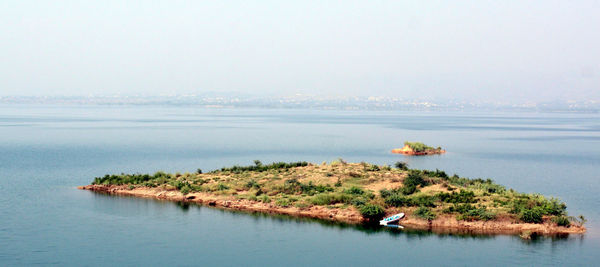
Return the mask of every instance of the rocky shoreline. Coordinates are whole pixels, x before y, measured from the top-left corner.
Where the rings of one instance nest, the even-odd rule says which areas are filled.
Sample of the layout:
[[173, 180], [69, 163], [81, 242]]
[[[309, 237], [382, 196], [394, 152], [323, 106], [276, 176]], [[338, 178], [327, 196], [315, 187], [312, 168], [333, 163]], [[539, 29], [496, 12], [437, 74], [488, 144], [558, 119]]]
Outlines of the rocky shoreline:
[[[268, 203], [259, 202], [246, 199], [238, 199], [232, 196], [224, 196], [201, 192], [195, 192], [184, 195], [177, 190], [161, 188], [143, 187], [130, 188], [123, 185], [88, 185], [78, 187], [78, 189], [87, 190], [99, 193], [159, 199], [173, 201], [185, 201], [219, 208], [244, 211], [278, 214], [319, 219], [352, 224], [360, 224], [365, 222], [359, 211], [355, 207], [339, 208], [330, 208], [323, 206], [313, 206], [305, 208], [291, 207], [283, 207]], [[401, 221], [401, 225], [412, 229], [429, 230], [442, 233], [451, 233], [455, 232], [464, 233], [491, 234], [511, 234], [534, 233], [545, 235], [578, 234], [585, 233], [586, 228], [578, 225], [567, 227], [558, 226], [549, 222], [541, 224], [515, 222], [509, 218], [500, 218], [490, 221], [460, 221], [449, 215], [439, 217], [431, 221], [423, 220], [412, 215], [412, 209], [408, 208], [400, 210], [408, 215]], [[395, 208], [386, 211], [389, 215], [401, 211]]]

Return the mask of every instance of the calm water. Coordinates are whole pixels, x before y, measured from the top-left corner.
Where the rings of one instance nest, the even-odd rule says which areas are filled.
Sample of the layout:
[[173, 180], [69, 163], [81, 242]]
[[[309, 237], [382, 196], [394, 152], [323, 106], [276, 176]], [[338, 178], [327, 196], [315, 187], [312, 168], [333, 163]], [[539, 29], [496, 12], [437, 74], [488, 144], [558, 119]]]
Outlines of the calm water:
[[[167, 107], [24, 106], [0, 106], [0, 265], [229, 265], [386, 265], [398, 263], [405, 265], [592, 265], [600, 259], [600, 176], [600, 114], [559, 114], [369, 112], [277, 110], [225, 110]], [[256, 158], [264, 162], [304, 160], [314, 162], [330, 161], [339, 157], [352, 161], [365, 161], [383, 164], [404, 160], [413, 168], [441, 169], [463, 176], [489, 178], [520, 191], [541, 193], [556, 196], [567, 202], [571, 215], [585, 214], [588, 219], [588, 234], [562, 238], [542, 238], [529, 243], [512, 236], [475, 236], [445, 235], [390, 229], [368, 229], [294, 218], [255, 215], [146, 199], [104, 196], [74, 189], [105, 173], [137, 172], [209, 170], [233, 164], [250, 164]], [[446, 147], [449, 152], [441, 156], [407, 158], [389, 153], [390, 149], [400, 146], [404, 140], [413, 140]]]

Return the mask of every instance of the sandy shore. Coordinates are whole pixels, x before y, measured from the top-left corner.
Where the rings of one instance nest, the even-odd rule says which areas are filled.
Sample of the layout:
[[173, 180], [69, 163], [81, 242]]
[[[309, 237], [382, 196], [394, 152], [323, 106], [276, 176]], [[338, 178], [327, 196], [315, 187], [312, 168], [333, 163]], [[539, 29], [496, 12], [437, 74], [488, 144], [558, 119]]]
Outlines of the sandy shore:
[[[89, 185], [77, 187], [80, 189], [109, 194], [151, 198], [175, 201], [186, 201], [227, 209], [256, 212], [282, 214], [294, 216], [307, 217], [354, 224], [365, 222], [357, 209], [353, 207], [332, 209], [324, 206], [313, 206], [308, 208], [282, 207], [269, 203], [265, 203], [242, 199], [237, 199], [230, 196], [223, 196], [206, 193], [191, 193], [185, 196], [176, 190], [167, 190], [160, 188], [138, 187], [130, 190], [127, 186], [103, 185]], [[400, 210], [408, 215], [401, 221], [401, 225], [410, 228], [416, 229], [431, 230], [435, 232], [449, 232], [495, 234], [519, 234], [525, 232], [531, 232], [545, 235], [568, 234], [580, 234], [586, 231], [586, 227], [573, 225], [569, 227], [561, 227], [551, 223], [536, 224], [526, 223], [516, 223], [510, 218], [501, 218], [491, 221], [457, 221], [454, 216], [440, 216], [432, 221], [423, 220], [412, 215], [411, 209]], [[387, 214], [391, 214], [401, 211], [390, 209]]]

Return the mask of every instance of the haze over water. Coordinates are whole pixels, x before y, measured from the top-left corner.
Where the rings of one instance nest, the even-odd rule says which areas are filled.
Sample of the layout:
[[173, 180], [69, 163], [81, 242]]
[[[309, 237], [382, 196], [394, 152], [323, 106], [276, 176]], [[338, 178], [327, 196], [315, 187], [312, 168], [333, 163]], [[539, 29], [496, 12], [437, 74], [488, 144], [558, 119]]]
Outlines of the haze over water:
[[[587, 265], [597, 260], [600, 249], [600, 178], [597, 173], [597, 165], [600, 160], [600, 118], [599, 114], [438, 112], [400, 112], [216, 109], [164, 106], [79, 106], [5, 105], [0, 108], [0, 265], [202, 265], [371, 265], [380, 266], [399, 262], [408, 265]], [[265, 216], [155, 200], [108, 196], [77, 190], [75, 186], [89, 184], [95, 177], [109, 173], [169, 171], [192, 172], [199, 168], [205, 171], [236, 164], [251, 164], [255, 158], [263, 162], [304, 160], [316, 163], [333, 160], [340, 157], [353, 162], [365, 161], [384, 165], [406, 160], [412, 168], [438, 169], [472, 178], [490, 178], [516, 191], [533, 192], [559, 197], [567, 203], [570, 215], [584, 214], [588, 219], [588, 232], [584, 235], [523, 241], [515, 236], [438, 235], [426, 232], [356, 227], [281, 216]], [[390, 149], [401, 146], [405, 140], [420, 141], [448, 149], [445, 155], [426, 157], [407, 157], [390, 154]]]

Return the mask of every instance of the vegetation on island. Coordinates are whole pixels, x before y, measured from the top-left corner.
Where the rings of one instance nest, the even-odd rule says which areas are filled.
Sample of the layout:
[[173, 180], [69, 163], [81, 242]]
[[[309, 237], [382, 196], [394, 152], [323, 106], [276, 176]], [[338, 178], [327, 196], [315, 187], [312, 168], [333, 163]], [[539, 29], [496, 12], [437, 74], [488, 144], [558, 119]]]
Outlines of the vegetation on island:
[[457, 220], [470, 221], [486, 221], [500, 218], [513, 220], [514, 222], [541, 223], [546, 222], [568, 227], [573, 223], [580, 225], [586, 222], [584, 216], [574, 217], [568, 216], [565, 203], [555, 198], [548, 198], [538, 194], [520, 193], [495, 183], [490, 179], [470, 179], [455, 175], [449, 176], [444, 171], [409, 169], [406, 163], [398, 162], [393, 167], [386, 165], [376, 165], [363, 162], [359, 163], [348, 163], [341, 159], [330, 163], [314, 164], [302, 162], [262, 164], [258, 159], [251, 166], [235, 166], [204, 173], [200, 169], [194, 173], [169, 173], [107, 175], [95, 178], [92, 185], [124, 185], [131, 189], [139, 187], [160, 187], [170, 190], [177, 190], [186, 195], [197, 192], [203, 192], [218, 196], [227, 196], [259, 202], [268, 203], [280, 207], [294, 207], [300, 209], [306, 209], [315, 206], [324, 206], [328, 208], [346, 209], [355, 208], [368, 220], [377, 220], [393, 212], [401, 211], [419, 218], [430, 221], [442, 216], [454, 216]]
[[405, 141], [404, 144], [405, 146], [409, 146], [413, 151], [417, 152], [436, 151], [441, 150], [441, 147], [439, 147], [435, 148], [424, 144], [425, 143], [419, 142], [413, 142]]

